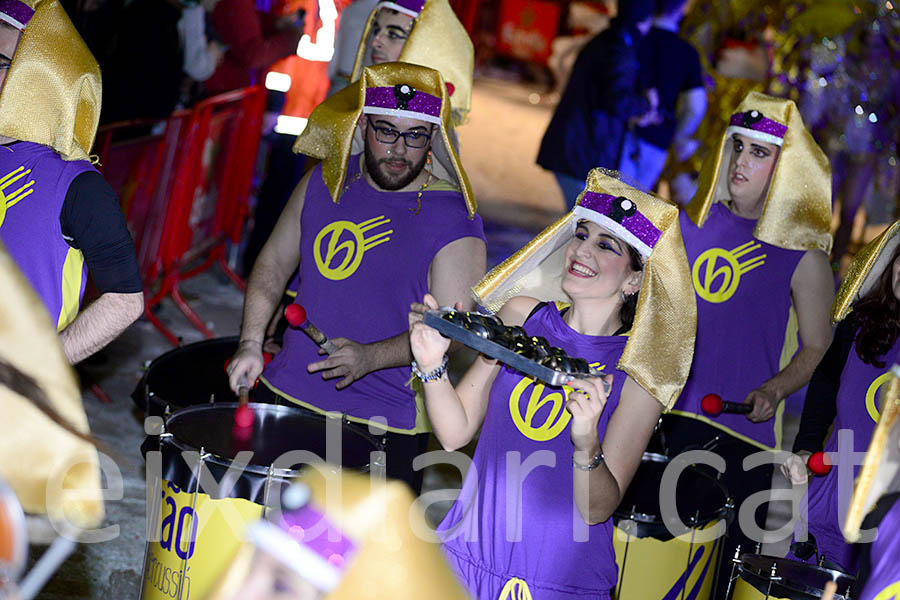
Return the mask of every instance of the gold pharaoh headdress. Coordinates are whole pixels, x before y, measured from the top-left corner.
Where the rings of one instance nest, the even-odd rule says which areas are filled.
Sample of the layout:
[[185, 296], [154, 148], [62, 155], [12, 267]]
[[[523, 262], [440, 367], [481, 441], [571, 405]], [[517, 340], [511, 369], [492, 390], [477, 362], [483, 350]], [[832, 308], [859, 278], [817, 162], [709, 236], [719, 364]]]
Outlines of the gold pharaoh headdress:
[[900, 220], [898, 220], [856, 254], [845, 277], [842, 281], [839, 290], [832, 306], [832, 321], [836, 323], [843, 320], [851, 312], [855, 302], [866, 295], [870, 291], [884, 271], [891, 267], [889, 263], [900, 240], [900, 236], [897, 235], [900, 230]]
[[[362, 600], [387, 598], [409, 600], [427, 597], [437, 600], [464, 600], [468, 598], [444, 558], [437, 539], [408, 487], [402, 482], [373, 480], [367, 475], [345, 471], [326, 474], [308, 468], [289, 492], [304, 490], [310, 497], [300, 510], [283, 512], [279, 524], [261, 523], [251, 527], [251, 537], [259, 547], [330, 600]], [[238, 553], [210, 600], [228, 600], [246, 597], [241, 593], [254, 567], [252, 548], [246, 545]], [[318, 536], [307, 540], [306, 531], [318, 531]]]
[[[54, 521], [64, 519], [78, 527], [92, 528], [100, 524], [104, 513], [97, 452], [91, 444], [66, 431], [52, 420], [30, 400], [0, 384], [0, 476], [9, 483], [26, 512], [46, 514]], [[79, 386], [63, 353], [56, 330], [46, 310], [4, 247], [0, 244], [0, 287], [3, 291], [3, 301], [0, 305], [0, 359], [32, 379], [43, 391], [55, 413], [78, 430], [87, 433], [88, 423], [82, 404]], [[52, 493], [53, 486], [60, 485], [66, 492]]]
[[832, 244], [831, 227], [831, 173], [828, 160], [804, 125], [794, 101], [777, 98], [756, 92], [750, 92], [739, 106], [723, 136], [716, 155], [707, 158], [701, 170], [698, 191], [685, 210], [692, 221], [700, 227], [704, 225], [712, 203], [728, 199], [727, 172], [732, 151], [730, 137], [733, 131], [780, 146], [780, 154], [772, 176], [765, 205], [753, 233], [757, 239], [782, 248], [796, 250], [818, 249], [829, 253]]
[[395, 0], [379, 2], [370, 15], [363, 33], [351, 77], [351, 81], [358, 79], [364, 66], [372, 62], [368, 48], [372, 25], [379, 10], [383, 8], [393, 9], [413, 17], [414, 25], [398, 61], [420, 65], [439, 71], [444, 78], [450, 98], [453, 126], [462, 124], [471, 108], [474, 61], [474, 48], [471, 40], [447, 0]]
[[476, 299], [491, 311], [496, 311], [510, 298], [516, 295], [532, 296], [544, 301], [571, 301], [562, 289], [561, 280], [565, 265], [565, 248], [574, 234], [579, 219], [587, 219], [598, 223], [635, 248], [644, 258], [644, 273], [634, 321], [627, 344], [618, 366], [667, 408], [671, 407], [679, 396], [687, 378], [692, 360], [696, 330], [696, 303], [687, 260], [682, 240], [676, 207], [652, 195], [637, 190], [598, 169], [593, 169], [588, 176], [586, 186], [573, 210], [547, 228], [519, 251], [489, 272], [474, 288]]
[[101, 78], [99, 66], [70, 21], [58, 0], [1, 0], [0, 7], [1, 18], [8, 23], [21, 21], [22, 7], [33, 10], [33, 16], [19, 28], [23, 33], [0, 95], [0, 134], [17, 140], [33, 142], [51, 147], [66, 160], [87, 160], [96, 133], [101, 105]]
[[464, 197], [470, 218], [476, 213], [476, 205], [469, 180], [448, 137], [450, 125], [450, 106], [444, 80], [437, 70], [400, 62], [380, 64], [365, 68], [361, 78], [325, 100], [311, 114], [306, 128], [294, 144], [294, 152], [305, 154], [322, 160], [323, 178], [335, 202], [339, 202], [345, 179], [350, 155], [363, 151], [363, 140], [357, 124], [362, 115], [367, 112], [415, 118], [438, 124], [431, 149], [434, 158], [432, 169], [435, 176], [455, 183]]

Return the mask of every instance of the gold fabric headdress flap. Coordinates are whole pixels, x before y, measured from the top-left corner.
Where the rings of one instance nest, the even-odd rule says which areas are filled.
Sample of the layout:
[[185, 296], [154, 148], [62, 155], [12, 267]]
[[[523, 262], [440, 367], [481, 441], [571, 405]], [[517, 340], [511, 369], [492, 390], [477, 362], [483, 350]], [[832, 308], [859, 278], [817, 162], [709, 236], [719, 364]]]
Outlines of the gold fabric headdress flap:
[[[415, 19], [413, 28], [397, 61], [420, 65], [439, 71], [445, 80], [452, 110], [452, 122], [454, 126], [464, 123], [471, 108], [474, 62], [474, 47], [468, 34], [447, 0], [426, 0], [424, 7]], [[358, 80], [364, 64], [371, 59], [367, 51], [374, 19], [384, 3], [379, 3], [370, 15], [361, 39], [350, 81]]]
[[890, 268], [890, 261], [900, 240], [897, 235], [900, 230], [900, 221], [899, 219], [855, 255], [846, 275], [842, 281], [832, 307], [832, 321], [836, 323], [843, 320], [852, 310], [854, 303], [869, 292], [886, 269]]
[[[828, 160], [804, 125], [799, 111], [793, 101], [778, 98], [751, 91], [738, 107], [737, 114], [757, 113], [768, 122], [786, 127], [762, 215], [758, 220], [753, 234], [757, 239], [782, 248], [796, 250], [818, 249], [829, 253], [832, 244], [831, 227], [831, 172]], [[697, 192], [685, 210], [694, 223], [703, 228], [713, 202], [728, 200], [727, 175], [732, 149], [730, 134], [727, 130], [721, 139], [716, 155], [708, 157], [701, 170]], [[739, 132], [753, 136], [753, 126], [740, 127]], [[757, 137], [765, 141], [773, 141], [762, 130]]]
[[24, 30], [0, 96], [0, 134], [17, 140], [33, 142], [51, 147], [66, 160], [87, 160], [96, 134], [101, 104], [101, 78], [99, 66], [72, 24], [58, 0], [39, 0], [34, 3], [35, 13]]
[[[448, 137], [450, 125], [450, 105], [443, 79], [438, 71], [416, 65], [398, 62], [381, 64], [365, 68], [360, 79], [323, 101], [311, 114], [306, 128], [294, 143], [294, 152], [305, 154], [322, 160], [322, 174], [333, 200], [339, 202], [345, 181], [350, 154], [363, 150], [363, 140], [357, 124], [362, 116], [368, 90], [375, 88], [394, 88], [406, 86], [440, 101], [438, 116], [431, 115], [431, 106], [419, 118], [428, 121], [439, 121], [432, 139], [432, 172], [436, 176], [456, 184], [464, 198], [470, 218], [476, 213], [476, 204], [469, 180]], [[408, 116], [407, 112], [398, 108], [397, 116]], [[409, 110], [415, 106], [410, 103]]]
[[[77, 527], [92, 528], [101, 523], [104, 513], [97, 452], [92, 445], [61, 428], [29, 400], [4, 386], [0, 386], [0, 474], [12, 488], [26, 512], [48, 515], [53, 521], [66, 520]], [[64, 355], [55, 329], [43, 304], [31, 288], [4, 247], [0, 243], [0, 287], [3, 291], [3, 301], [0, 305], [0, 359], [33, 379], [42, 390], [58, 415], [80, 431], [87, 433], [88, 423], [82, 404], [79, 386]]]
[[[654, 226], [652, 251], [644, 262], [643, 278], [634, 321], [626, 347], [618, 366], [668, 409], [675, 403], [687, 379], [693, 354], [696, 331], [696, 302], [680, 230], [677, 208], [669, 203], [633, 188], [598, 169], [592, 169], [574, 210], [550, 226], [512, 256], [489, 272], [473, 289], [476, 299], [493, 312], [514, 295], [527, 295], [543, 301], [571, 301], [560, 286], [565, 265], [565, 248], [572, 238], [579, 218], [590, 218], [585, 197], [594, 194], [629, 199], [636, 207], [639, 215]], [[645, 240], [649, 239], [636, 228], [628, 225], [629, 230]], [[604, 218], [593, 219], [604, 227]]]

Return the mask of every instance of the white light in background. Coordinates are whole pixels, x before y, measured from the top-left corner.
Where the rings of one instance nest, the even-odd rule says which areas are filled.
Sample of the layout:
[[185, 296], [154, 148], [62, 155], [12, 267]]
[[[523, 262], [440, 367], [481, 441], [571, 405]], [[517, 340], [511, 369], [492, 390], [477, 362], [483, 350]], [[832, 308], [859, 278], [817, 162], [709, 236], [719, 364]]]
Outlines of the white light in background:
[[287, 115], [279, 115], [274, 129], [275, 132], [281, 134], [294, 135], [298, 135], [303, 132], [307, 124], [308, 120], [307, 118], [289, 116]]
[[292, 81], [290, 75], [277, 72], [271, 71], [266, 75], [265, 87], [270, 90], [281, 92], [286, 92], [290, 89]]
[[312, 61], [329, 62], [333, 56], [337, 15], [337, 11], [333, 0], [319, 0], [318, 5], [319, 15], [322, 21], [322, 25], [316, 33], [316, 42], [312, 43], [310, 36], [305, 33], [301, 38], [297, 48], [296, 54], [302, 58]]

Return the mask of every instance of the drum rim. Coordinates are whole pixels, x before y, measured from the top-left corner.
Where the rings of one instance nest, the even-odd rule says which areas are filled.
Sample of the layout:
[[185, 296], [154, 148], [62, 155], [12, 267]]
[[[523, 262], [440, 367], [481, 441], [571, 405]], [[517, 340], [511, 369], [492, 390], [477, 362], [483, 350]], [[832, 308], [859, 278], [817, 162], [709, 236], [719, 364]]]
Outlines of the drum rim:
[[[843, 591], [839, 589], [834, 596], [836, 600], [843, 600], [856, 580], [854, 576], [842, 571], [786, 558], [754, 553], [745, 553], [740, 556], [739, 574], [749, 585], [754, 584], [743, 575], [746, 573], [760, 580], [764, 583], [769, 580], [769, 574], [772, 564], [798, 566], [807, 570], [826, 574], [837, 584], [847, 586]], [[783, 578], [779, 581], [773, 582], [773, 585], [780, 585], [786, 589], [813, 597], [819, 597], [824, 589], [821, 588], [811, 588], [804, 583], [796, 584], [802, 586], [802, 590], [786, 585], [787, 580]], [[753, 559], [767, 562], [748, 569], [745, 565], [754, 563]]]
[[[165, 441], [172, 444], [182, 451], [200, 451], [198, 447], [179, 438], [168, 430], [171, 419], [184, 418], [195, 412], [224, 409], [235, 409], [241, 404], [237, 402], [222, 403], [217, 402], [213, 404], [208, 403], [189, 406], [172, 413], [165, 421], [164, 435], [160, 437], [160, 445]], [[272, 476], [282, 478], [295, 477], [302, 471], [303, 467], [295, 469], [273, 468], [272, 465], [264, 466], [250, 463], [243, 467], [245, 471], [265, 476], [271, 472]], [[290, 413], [298, 410], [296, 407], [263, 403], [251, 403], [255, 407], [260, 407], [265, 411], [269, 411], [277, 413]], [[372, 451], [383, 451], [383, 447], [377, 439], [363, 431], [353, 428], [353, 432], [372, 444]], [[226, 458], [208, 451], [206, 460], [225, 467], [233, 463], [234, 458]], [[309, 418], [332, 419], [336, 418], [314, 413], [310, 414], [303, 412], [303, 416]], [[322, 459], [322, 464], [330, 465], [337, 469], [342, 469], [343, 465], [334, 465]], [[366, 467], [371, 468], [371, 463], [367, 463]]]
[[13, 582], [17, 581], [23, 572], [27, 563], [28, 551], [28, 534], [25, 513], [15, 493], [2, 477], [0, 477], [0, 504], [8, 518], [16, 539], [13, 540], [13, 552], [12, 561], [8, 563], [8, 572]]
[[[732, 499], [727, 489], [721, 481], [693, 465], [686, 465], [685, 470], [691, 469], [713, 483], [715, 488], [721, 491], [725, 502], [722, 507], [711, 512], [701, 515], [701, 520], [697, 522], [685, 522], [684, 524], [692, 529], [705, 527], [718, 520], [727, 519], [729, 514], [733, 510], [730, 506]], [[612, 515], [620, 520], [631, 520], [641, 525], [652, 527], [665, 526], [662, 516], [634, 511], [621, 510], [617, 507]], [[672, 458], [660, 453], [645, 452], [642, 454], [641, 465], [645, 462], [657, 464], [671, 463]]]

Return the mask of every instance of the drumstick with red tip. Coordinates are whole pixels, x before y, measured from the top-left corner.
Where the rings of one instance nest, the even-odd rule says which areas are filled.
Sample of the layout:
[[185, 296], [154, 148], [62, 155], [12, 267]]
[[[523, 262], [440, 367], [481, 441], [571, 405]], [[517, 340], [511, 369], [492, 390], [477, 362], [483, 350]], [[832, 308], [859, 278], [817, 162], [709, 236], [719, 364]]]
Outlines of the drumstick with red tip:
[[308, 320], [306, 311], [301, 305], [294, 303], [286, 307], [284, 313], [287, 321], [292, 327], [301, 329], [321, 348], [328, 354], [332, 354], [338, 350], [337, 346], [320, 330]]
[[837, 584], [833, 581], [828, 581], [825, 585], [823, 593], [820, 600], [833, 600], [834, 596], [837, 591]]
[[245, 429], [252, 427], [254, 420], [254, 414], [252, 409], [248, 406], [249, 398], [249, 388], [247, 385], [246, 377], [242, 376], [239, 382], [239, 387], [238, 391], [239, 399], [239, 404], [235, 411], [234, 418], [236, 428]]
[[807, 463], [807, 467], [814, 475], [821, 476], [827, 475], [832, 470], [832, 464], [829, 458], [825, 452], [820, 451], [810, 455]]
[[751, 412], [753, 408], [751, 404], [723, 401], [720, 395], [711, 393], [704, 396], [701, 400], [701, 408], [706, 415], [716, 417], [723, 413], [740, 414], [747, 414]]

